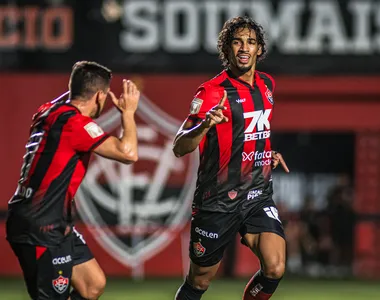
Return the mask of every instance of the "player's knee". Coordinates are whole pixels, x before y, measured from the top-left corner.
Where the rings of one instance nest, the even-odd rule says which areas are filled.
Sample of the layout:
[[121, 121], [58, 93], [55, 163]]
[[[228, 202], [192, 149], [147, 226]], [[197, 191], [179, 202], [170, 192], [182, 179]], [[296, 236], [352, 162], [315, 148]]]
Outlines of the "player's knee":
[[203, 290], [203, 291], [207, 290], [210, 285], [211, 281], [210, 279], [201, 278], [197, 278], [192, 282], [193, 287], [199, 290]]
[[285, 262], [279, 261], [281, 262], [276, 261], [278, 262], [267, 264], [264, 271], [264, 273], [265, 277], [273, 279], [281, 279], [283, 276], [285, 272]]
[[98, 278], [88, 287], [87, 292], [87, 296], [86, 298], [93, 300], [95, 300], [99, 298], [104, 292], [104, 291], [106, 284], [106, 280], [105, 276], [99, 276], [99, 278]]

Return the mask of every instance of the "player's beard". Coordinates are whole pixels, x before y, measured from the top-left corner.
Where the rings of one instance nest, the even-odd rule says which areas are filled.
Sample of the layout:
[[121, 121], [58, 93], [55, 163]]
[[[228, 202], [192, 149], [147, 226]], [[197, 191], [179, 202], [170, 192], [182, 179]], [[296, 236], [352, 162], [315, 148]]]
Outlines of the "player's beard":
[[244, 74], [252, 69], [253, 65], [254, 64], [252, 60], [247, 64], [239, 64], [237, 56], [233, 62], [234, 66], [240, 74]]
[[251, 70], [253, 65], [253, 64], [251, 65], [246, 65], [242, 66], [236, 65], [237, 69], [242, 73], [245, 73]]

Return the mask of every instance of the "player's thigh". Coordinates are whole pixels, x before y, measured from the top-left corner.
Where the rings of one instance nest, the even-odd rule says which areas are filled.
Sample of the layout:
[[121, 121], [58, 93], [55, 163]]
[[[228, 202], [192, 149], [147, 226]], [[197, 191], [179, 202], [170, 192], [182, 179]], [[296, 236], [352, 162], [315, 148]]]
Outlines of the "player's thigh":
[[285, 261], [286, 244], [284, 230], [276, 207], [272, 199], [258, 204], [258, 209], [253, 209], [245, 215], [244, 224], [241, 232], [245, 244], [251, 248], [254, 253], [258, 256], [262, 265], [267, 272], [276, 277], [283, 272]]
[[60, 300], [65, 300], [69, 297], [70, 284], [72, 269], [71, 248], [70, 241], [65, 240], [60, 246], [45, 248], [47, 247], [18, 244], [13, 244], [12, 248], [19, 260], [23, 272], [29, 295], [35, 300], [43, 300], [47, 299]]
[[94, 257], [90, 260], [80, 264], [73, 267], [72, 280], [72, 286], [82, 297], [87, 298], [91, 298], [95, 296], [99, 296], [102, 294], [106, 284], [106, 279], [103, 271]]
[[97, 295], [101, 294], [105, 286], [106, 282], [105, 274], [94, 257], [89, 248], [85, 240], [82, 235], [74, 228], [73, 232], [74, 240], [73, 261], [72, 286], [85, 298], [93, 295]]
[[195, 268], [200, 269], [202, 267], [212, 267], [217, 265], [221, 260], [227, 245], [234, 240], [240, 226], [241, 220], [238, 214], [230, 213], [223, 213], [204, 211], [199, 211], [192, 216], [191, 226], [190, 241], [189, 248], [190, 258]]
[[259, 243], [259, 254], [260, 260], [264, 268], [267, 273], [280, 273], [278, 274], [271, 274], [274, 275], [280, 275], [275, 277], [281, 277], [285, 267], [286, 251], [286, 246], [285, 239], [281, 236], [276, 233], [268, 232], [264, 232], [260, 234]]

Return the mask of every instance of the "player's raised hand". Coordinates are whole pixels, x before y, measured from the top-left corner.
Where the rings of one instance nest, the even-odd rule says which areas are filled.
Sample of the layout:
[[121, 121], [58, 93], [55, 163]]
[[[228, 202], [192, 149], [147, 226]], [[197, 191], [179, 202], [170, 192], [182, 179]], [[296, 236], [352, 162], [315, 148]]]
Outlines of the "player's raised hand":
[[109, 92], [109, 96], [110, 95], [114, 105], [117, 107], [120, 112], [132, 112], [134, 113], [137, 109], [140, 96], [140, 92], [136, 86], [132, 81], [123, 79], [123, 91], [119, 98], [116, 97], [112, 91]]
[[228, 122], [228, 118], [227, 117], [223, 115], [223, 110], [227, 110], [224, 104], [227, 98], [227, 94], [225, 90], [223, 96], [217, 105], [212, 108], [206, 113], [206, 117], [204, 123], [207, 129], [217, 124]]
[[286, 173], [289, 173], [290, 171], [287, 166], [284, 159], [283, 158], [281, 154], [276, 151], [272, 151], [272, 166], [274, 170], [278, 165], [279, 164], [281, 164], [282, 168], [284, 169]]

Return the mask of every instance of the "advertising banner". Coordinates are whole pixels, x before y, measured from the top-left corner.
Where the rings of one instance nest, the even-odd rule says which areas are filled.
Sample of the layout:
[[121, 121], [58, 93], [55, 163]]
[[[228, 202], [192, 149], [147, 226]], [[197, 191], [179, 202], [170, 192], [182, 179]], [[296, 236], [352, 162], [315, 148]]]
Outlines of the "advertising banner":
[[236, 0], [232, 1], [196, 0], [118, 0], [96, 0], [92, 1], [52, 0], [45, 1], [27, 0], [6, 1], [2, 0], [0, 6], [0, 70], [29, 70], [64, 71], [77, 60], [96, 60], [119, 72], [150, 73], [212, 73], [221, 70], [221, 65], [218, 59], [217, 46], [218, 33], [227, 19], [240, 15], [250, 16], [262, 25], [267, 35], [268, 58], [261, 65], [263, 71], [280, 74], [341, 74], [376, 74], [380, 67], [380, 2], [376, 0], [369, 1], [353, 0], [346, 1], [334, 0], [329, 1], [319, 0]]

